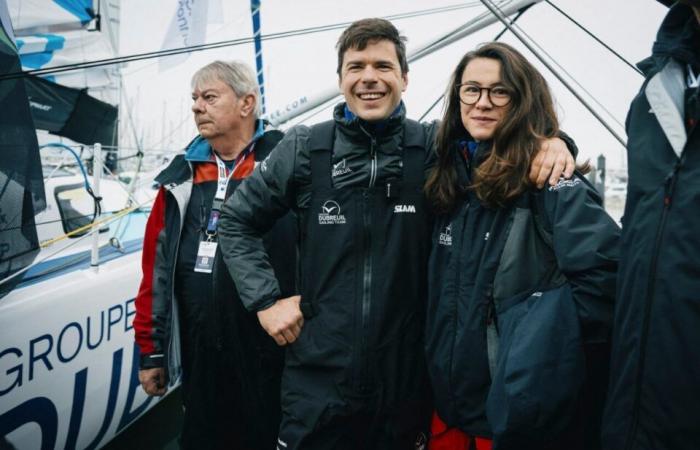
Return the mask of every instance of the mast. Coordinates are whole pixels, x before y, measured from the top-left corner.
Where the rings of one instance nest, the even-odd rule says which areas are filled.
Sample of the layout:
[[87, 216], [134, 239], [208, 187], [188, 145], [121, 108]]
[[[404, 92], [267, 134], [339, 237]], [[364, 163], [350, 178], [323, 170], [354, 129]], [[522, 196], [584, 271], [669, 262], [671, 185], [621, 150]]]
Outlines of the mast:
[[255, 55], [257, 78], [260, 91], [261, 110], [262, 114], [266, 114], [266, 104], [263, 68], [262, 45], [261, 40], [260, 13], [261, 0], [251, 0], [251, 11], [253, 27], [253, 34], [255, 50]]

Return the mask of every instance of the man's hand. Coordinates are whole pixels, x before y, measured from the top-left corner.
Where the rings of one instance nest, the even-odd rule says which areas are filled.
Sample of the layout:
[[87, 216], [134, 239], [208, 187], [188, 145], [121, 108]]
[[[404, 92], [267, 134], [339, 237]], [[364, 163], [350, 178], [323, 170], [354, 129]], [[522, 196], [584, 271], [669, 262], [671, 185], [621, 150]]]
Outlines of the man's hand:
[[151, 396], [162, 396], [168, 391], [165, 375], [165, 368], [151, 368], [149, 369], [145, 369], [139, 370], [139, 380], [145, 392]]
[[278, 300], [275, 304], [264, 310], [257, 312], [258, 319], [264, 330], [275, 340], [278, 345], [282, 346], [293, 343], [298, 337], [303, 326], [303, 317], [299, 304], [302, 297], [298, 295]]
[[532, 163], [530, 170], [529, 178], [538, 188], [542, 188], [549, 179], [549, 184], [553, 186], [557, 184], [561, 176], [563, 176], [568, 179], [572, 176], [575, 168], [575, 163], [574, 159], [563, 140], [557, 137], [544, 140], [543, 141]]

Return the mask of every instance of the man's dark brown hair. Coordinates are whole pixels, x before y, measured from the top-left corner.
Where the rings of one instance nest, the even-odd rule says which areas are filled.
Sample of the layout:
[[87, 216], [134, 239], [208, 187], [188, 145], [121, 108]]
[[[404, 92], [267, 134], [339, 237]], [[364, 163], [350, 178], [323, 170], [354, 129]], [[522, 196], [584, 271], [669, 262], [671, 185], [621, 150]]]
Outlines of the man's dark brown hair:
[[406, 58], [406, 51], [405, 47], [406, 37], [401, 35], [391, 22], [378, 18], [368, 18], [359, 20], [351, 24], [342, 34], [338, 40], [336, 47], [338, 54], [338, 59], [337, 72], [340, 77], [344, 54], [349, 49], [364, 50], [368, 44], [373, 44], [382, 40], [387, 40], [393, 43], [395, 47], [402, 74], [408, 74], [408, 64]]

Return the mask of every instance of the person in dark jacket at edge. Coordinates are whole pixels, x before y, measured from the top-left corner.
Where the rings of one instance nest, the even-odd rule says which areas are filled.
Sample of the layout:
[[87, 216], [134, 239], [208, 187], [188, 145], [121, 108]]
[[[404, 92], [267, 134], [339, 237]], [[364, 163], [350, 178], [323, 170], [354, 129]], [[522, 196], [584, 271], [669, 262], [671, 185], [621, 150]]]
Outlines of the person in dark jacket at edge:
[[[429, 264], [429, 296], [426, 331], [426, 352], [436, 408], [432, 426], [431, 450], [537, 449], [570, 450], [600, 448], [600, 425], [608, 376], [609, 343], [619, 245], [620, 229], [602, 208], [600, 198], [578, 170], [571, 180], [563, 179], [554, 186], [538, 190], [526, 177], [540, 139], [557, 135], [558, 122], [546, 80], [515, 48], [492, 41], [466, 54], [455, 69], [446, 96], [446, 108], [436, 140], [438, 161], [426, 184], [426, 194], [436, 213]], [[507, 389], [518, 389], [519, 382], [527, 386], [524, 392], [496, 399], [491, 391], [503, 364]], [[525, 308], [528, 314], [512, 332], [518, 342], [505, 343], [510, 325], [505, 315], [509, 308]], [[563, 303], [549, 316], [535, 315], [535, 302], [568, 302], [573, 320], [567, 320]], [[520, 394], [528, 396], [533, 411], [520, 411]], [[547, 406], [556, 394], [555, 384], [563, 399], [550, 410]], [[492, 416], [510, 414], [505, 428]], [[545, 367], [536, 363], [541, 354], [552, 358]], [[515, 359], [514, 351], [521, 351], [527, 363]], [[540, 341], [529, 340], [536, 332], [547, 338]], [[568, 344], [562, 351], [556, 346], [563, 341]], [[569, 374], [569, 367], [580, 367]]]
[[673, 4], [661, 25], [650, 57], [638, 65], [647, 78], [631, 105], [626, 122], [629, 177], [626, 202], [622, 223], [622, 249], [612, 341], [611, 376], [603, 428], [604, 448], [610, 450], [683, 450], [700, 448], [700, 357], [697, 352], [700, 341], [700, 259], [697, 254], [700, 244], [700, 131], [696, 125], [700, 114], [699, 80], [700, 74], [700, 0], [685, 0]]
[[[366, 19], [355, 22], [343, 32], [337, 44], [339, 85], [346, 100], [334, 109], [334, 120], [309, 127], [297, 126], [289, 130], [280, 144], [224, 205], [220, 226], [223, 256], [231, 271], [246, 309], [257, 313], [260, 323], [279, 345], [288, 345], [282, 383], [282, 416], [277, 449], [412, 449], [424, 446], [430, 408], [422, 345], [430, 222], [422, 191], [425, 170], [430, 168], [433, 128], [407, 119], [401, 98], [408, 81], [404, 39], [390, 22], [380, 19]], [[291, 208], [300, 216], [301, 296], [285, 297], [278, 287], [259, 236]], [[572, 173], [574, 162], [564, 142], [556, 138], [541, 157], [545, 182], [556, 162], [557, 179], [565, 167]]]
[[[147, 394], [161, 396], [182, 376], [182, 395], [185, 412], [180, 442], [183, 449], [210, 449], [271, 450], [275, 448], [280, 416], [279, 397], [283, 352], [260, 326], [255, 315], [244, 309], [218, 249], [218, 220], [222, 203], [267, 155], [282, 137], [282, 132], [266, 129], [268, 125], [258, 118], [260, 112], [258, 87], [253, 70], [242, 62], [216, 61], [198, 70], [192, 78], [192, 109], [199, 134], [156, 178], [160, 187], [146, 227], [143, 256], [143, 277], [136, 300], [135, 337], [141, 353], [139, 380]], [[283, 294], [295, 295], [296, 219], [286, 216], [265, 236], [264, 241]]]

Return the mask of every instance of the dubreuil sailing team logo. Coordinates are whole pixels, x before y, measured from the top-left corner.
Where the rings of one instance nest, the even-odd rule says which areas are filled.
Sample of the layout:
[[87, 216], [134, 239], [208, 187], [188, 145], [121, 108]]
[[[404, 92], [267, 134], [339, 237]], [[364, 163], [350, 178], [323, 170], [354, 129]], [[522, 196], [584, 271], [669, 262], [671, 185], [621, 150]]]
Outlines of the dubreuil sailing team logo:
[[323, 225], [332, 224], [345, 224], [346, 220], [345, 216], [341, 214], [340, 207], [338, 203], [332, 200], [327, 200], [321, 207], [321, 211], [318, 216], [319, 224]]
[[337, 177], [344, 174], [351, 173], [352, 171], [349, 166], [348, 168], [347, 166], [346, 159], [344, 158], [338, 163], [333, 164], [332, 177]]
[[452, 244], [452, 234], [451, 224], [450, 224], [445, 227], [444, 231], [440, 233], [439, 238], [439, 245], [451, 246]]

